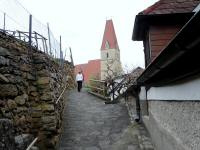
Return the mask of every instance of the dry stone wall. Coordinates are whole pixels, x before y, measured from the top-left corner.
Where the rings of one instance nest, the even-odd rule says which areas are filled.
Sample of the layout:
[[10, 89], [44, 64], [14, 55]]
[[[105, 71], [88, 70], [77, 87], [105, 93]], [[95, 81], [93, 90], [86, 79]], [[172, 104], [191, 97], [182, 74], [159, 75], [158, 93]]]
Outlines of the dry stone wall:
[[[50, 57], [46, 54], [38, 51], [33, 47], [30, 49], [27, 44], [3, 33], [0, 33], [0, 125], [2, 120], [8, 119], [9, 124], [13, 124], [13, 130], [12, 134], [16, 136], [27, 134], [33, 135], [33, 137], [40, 137], [37, 144], [39, 148], [43, 150], [48, 149], [56, 149], [56, 144], [58, 143], [59, 137], [61, 131], [62, 119], [62, 115], [64, 107], [64, 102], [65, 100], [63, 96], [57, 104], [56, 101], [65, 87], [66, 85], [68, 89], [74, 86], [73, 69], [75, 68], [69, 63], [65, 61], [63, 66], [59, 65], [59, 60]], [[2, 136], [0, 139], [0, 149], [4, 149], [7, 146]], [[11, 138], [6, 141], [12, 140]]]

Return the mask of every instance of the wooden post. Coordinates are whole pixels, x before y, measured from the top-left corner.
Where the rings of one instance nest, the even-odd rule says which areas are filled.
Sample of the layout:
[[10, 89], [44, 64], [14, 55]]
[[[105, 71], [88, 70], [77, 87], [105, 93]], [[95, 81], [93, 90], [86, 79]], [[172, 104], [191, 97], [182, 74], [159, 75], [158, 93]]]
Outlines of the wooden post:
[[46, 39], [44, 39], [44, 42], [47, 54], [48, 54], [48, 49], [46, 41]]
[[[47, 23], [48, 35], [49, 45], [49, 49], [50, 53], [49, 51], [50, 55], [52, 55], [51, 43], [50, 32], [49, 23]], [[48, 50], [47, 49], [47, 51], [48, 51]]]
[[35, 35], [36, 47], [38, 50], [38, 42], [37, 33], [35, 32], [34, 31]]
[[3, 29], [5, 33], [6, 20], [6, 13], [4, 13], [4, 18]]
[[31, 50], [32, 45], [31, 47], [32, 39], [32, 15], [30, 15], [29, 18], [29, 47]]
[[19, 37], [20, 41], [21, 39], [21, 35], [20, 31], [18, 31]]
[[70, 55], [71, 63], [74, 67], [73, 57], [72, 54], [71, 47], [69, 47], [70, 51]]
[[63, 59], [62, 46], [62, 40], [60, 35], [60, 61], [61, 65], [60, 63], [61, 67], [63, 67], [64, 60]]
[[46, 50], [45, 45], [45, 41], [43, 37], [41, 37], [42, 42], [44, 51], [46, 54], [48, 50]]
[[61, 35], [60, 38], [60, 60], [62, 56], [61, 55], [62, 49], [62, 45], [61, 41], [62, 43], [61, 39]]
[[63, 57], [65, 61], [67, 53], [67, 49], [65, 49], [65, 53]]

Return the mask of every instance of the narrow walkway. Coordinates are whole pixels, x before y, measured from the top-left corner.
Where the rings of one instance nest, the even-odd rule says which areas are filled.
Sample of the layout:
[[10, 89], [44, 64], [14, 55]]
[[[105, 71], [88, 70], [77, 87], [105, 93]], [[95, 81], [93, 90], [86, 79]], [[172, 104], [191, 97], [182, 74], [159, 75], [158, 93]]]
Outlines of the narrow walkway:
[[[71, 91], [68, 98], [67, 103], [64, 114], [64, 126], [62, 138], [61, 138], [59, 150], [114, 150], [118, 149], [127, 150], [139, 150], [139, 146], [137, 144], [137, 139], [133, 136], [129, 135], [124, 138], [123, 136], [127, 134], [127, 129], [130, 124], [130, 122], [127, 110], [125, 104], [111, 104], [105, 105], [103, 101], [91, 95], [86, 92], [81, 92], [79, 93], [75, 91]], [[118, 147], [122, 143], [119, 143], [121, 138], [126, 141], [122, 148]]]

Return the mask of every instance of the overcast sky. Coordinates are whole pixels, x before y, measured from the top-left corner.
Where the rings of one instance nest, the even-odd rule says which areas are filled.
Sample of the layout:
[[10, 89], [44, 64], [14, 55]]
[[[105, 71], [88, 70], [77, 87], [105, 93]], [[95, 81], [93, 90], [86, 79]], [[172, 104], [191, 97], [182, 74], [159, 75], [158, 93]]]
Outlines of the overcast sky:
[[106, 19], [112, 19], [114, 24], [115, 30], [119, 45], [121, 54], [121, 61], [124, 68], [125, 65], [129, 67], [144, 66], [143, 46], [141, 42], [134, 42], [131, 40], [134, 23], [135, 15], [149, 6], [155, 3], [158, 0], [18, 0], [24, 7], [32, 13], [34, 17], [38, 19], [45, 24], [49, 21], [51, 29], [59, 40], [59, 35], [62, 35], [63, 50], [70, 46], [72, 48], [73, 56], [75, 64], [85, 63], [89, 60], [96, 59], [100, 58], [100, 49], [104, 31]]

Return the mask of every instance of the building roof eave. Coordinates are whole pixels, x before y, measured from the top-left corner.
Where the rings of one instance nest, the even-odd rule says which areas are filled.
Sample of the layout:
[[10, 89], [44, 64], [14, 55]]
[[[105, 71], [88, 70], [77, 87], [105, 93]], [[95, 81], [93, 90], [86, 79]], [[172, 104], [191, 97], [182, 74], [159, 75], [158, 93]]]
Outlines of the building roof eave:
[[155, 24], [173, 24], [182, 24], [184, 25], [194, 14], [194, 12], [188, 12], [190, 13], [185, 13], [167, 14], [160, 14], [146, 15], [140, 14], [136, 15], [135, 20], [133, 31], [132, 38], [133, 41], [142, 41], [144, 39], [146, 31], [147, 31], [149, 26]]
[[199, 23], [200, 16], [200, 12], [199, 12], [194, 15], [169, 44], [152, 62], [145, 70], [137, 80], [138, 84], [148, 86], [158, 86], [176, 81], [200, 72], [200, 58], [199, 60], [200, 53], [199, 48], [200, 50], [200, 28], [199, 30], [200, 22]]

